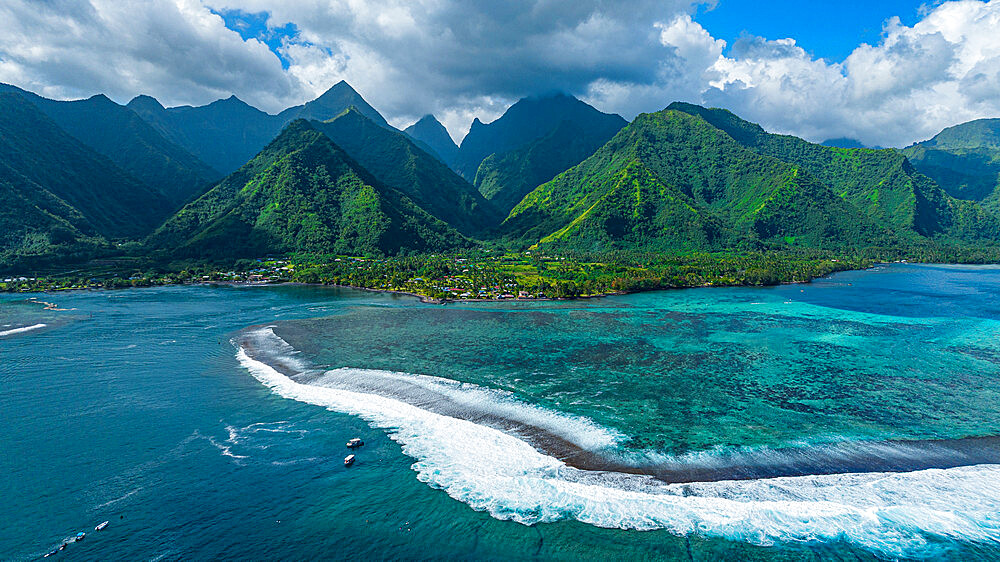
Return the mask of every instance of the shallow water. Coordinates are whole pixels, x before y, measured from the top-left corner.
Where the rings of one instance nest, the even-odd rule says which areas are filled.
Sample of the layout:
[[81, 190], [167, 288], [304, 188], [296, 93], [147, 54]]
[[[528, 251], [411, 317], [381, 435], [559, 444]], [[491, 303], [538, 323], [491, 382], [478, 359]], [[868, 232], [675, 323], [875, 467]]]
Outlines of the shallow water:
[[[960, 450], [934, 450], [948, 469], [912, 470], [930, 454], [910, 442], [1000, 435], [1000, 269], [898, 265], [873, 271], [844, 273], [809, 285], [758, 289], [707, 289], [659, 292], [591, 301], [433, 306], [400, 297], [318, 287], [196, 287], [54, 294], [38, 299], [76, 310], [48, 311], [18, 295], [0, 296], [0, 333], [45, 323], [45, 327], [0, 335], [0, 413], [5, 443], [0, 448], [0, 505], [19, 533], [0, 536], [0, 558], [28, 559], [42, 554], [79, 529], [91, 531], [85, 541], [66, 547], [75, 558], [284, 557], [659, 558], [996, 558], [1000, 552], [1000, 467], [983, 463], [979, 441]], [[555, 440], [618, 466], [731, 471], [763, 458], [770, 476], [795, 463], [809, 468], [800, 476], [677, 484], [635, 474], [579, 470], [544, 452]], [[357, 434], [366, 440], [354, 468], [343, 469], [344, 442]], [[252, 335], [270, 353], [249, 357], [234, 344]], [[890, 464], [848, 461], [860, 451]], [[107, 518], [110, 528], [95, 534], [92, 526]]]

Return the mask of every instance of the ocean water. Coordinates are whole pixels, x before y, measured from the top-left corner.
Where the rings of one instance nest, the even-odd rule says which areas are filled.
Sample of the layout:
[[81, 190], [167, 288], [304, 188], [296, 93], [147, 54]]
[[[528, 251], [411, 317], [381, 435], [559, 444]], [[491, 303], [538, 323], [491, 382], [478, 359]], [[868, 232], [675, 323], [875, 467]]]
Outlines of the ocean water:
[[[302, 558], [723, 559], [999, 559], [1000, 548], [1000, 268], [896, 265], [775, 288], [675, 290], [586, 301], [428, 305], [404, 297], [324, 287], [181, 287], [0, 296], [0, 510], [8, 524], [0, 537], [0, 559], [36, 559], [82, 529], [89, 535], [55, 556], [77, 559]], [[364, 438], [355, 466], [343, 467], [347, 438]]]

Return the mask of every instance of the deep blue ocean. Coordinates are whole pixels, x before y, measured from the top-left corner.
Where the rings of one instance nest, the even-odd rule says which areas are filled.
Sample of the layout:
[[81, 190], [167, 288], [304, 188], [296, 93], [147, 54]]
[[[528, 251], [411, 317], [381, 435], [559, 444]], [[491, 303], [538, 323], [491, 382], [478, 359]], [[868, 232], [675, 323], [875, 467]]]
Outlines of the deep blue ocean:
[[[51, 557], [79, 560], [390, 558], [415, 559], [617, 559], [740, 560], [1000, 559], [1000, 268], [898, 264], [781, 287], [674, 290], [583, 301], [428, 305], [408, 297], [315, 286], [208, 286], [0, 295], [0, 510], [6, 523], [0, 537], [0, 560], [38, 559], [81, 530], [88, 536]], [[354, 467], [343, 467], [347, 439], [363, 437]]]

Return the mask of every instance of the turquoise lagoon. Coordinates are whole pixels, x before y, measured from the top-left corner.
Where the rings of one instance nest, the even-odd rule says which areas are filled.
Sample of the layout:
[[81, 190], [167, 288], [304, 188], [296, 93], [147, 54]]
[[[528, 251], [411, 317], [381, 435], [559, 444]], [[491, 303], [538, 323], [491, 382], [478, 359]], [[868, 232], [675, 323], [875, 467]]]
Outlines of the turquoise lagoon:
[[[377, 558], [736, 559], [996, 559], [1000, 555], [1000, 268], [896, 265], [818, 279], [812, 284], [749, 289], [716, 288], [657, 292], [586, 301], [426, 305], [407, 297], [312, 286], [248, 287], [212, 286], [0, 296], [0, 506], [8, 524], [0, 539], [0, 559], [35, 559], [81, 529], [90, 533], [58, 555], [80, 559], [373, 557]], [[345, 440], [358, 435], [366, 440], [354, 468], [344, 469]], [[91, 528], [104, 519], [112, 523], [98, 534]], [[44, 310], [42, 300], [67, 310]]]

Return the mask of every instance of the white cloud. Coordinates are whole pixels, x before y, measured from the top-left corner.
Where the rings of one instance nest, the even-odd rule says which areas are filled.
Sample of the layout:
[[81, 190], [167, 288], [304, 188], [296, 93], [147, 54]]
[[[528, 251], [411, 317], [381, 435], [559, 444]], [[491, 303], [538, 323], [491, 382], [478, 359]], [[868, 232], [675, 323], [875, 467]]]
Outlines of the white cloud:
[[929, 11], [921, 21], [909, 28], [894, 17], [887, 21], [879, 45], [860, 44], [843, 63], [830, 63], [810, 56], [790, 39], [768, 40], [750, 37], [735, 45], [726, 56], [720, 56], [707, 69], [714, 76], [702, 93], [702, 101], [728, 108], [773, 130], [797, 134], [813, 140], [846, 136], [874, 145], [898, 146], [932, 136], [945, 127], [975, 118], [1000, 116], [1000, 32], [1000, 2], [962, 1], [945, 3]]
[[65, 0], [38, 2], [23, 0], [6, 0], [0, 4], [0, 80], [55, 98], [71, 98], [103, 93], [121, 102], [139, 93], [152, 93], [167, 104], [206, 103], [233, 93], [272, 109], [278, 109], [285, 100], [301, 94], [299, 84], [282, 71], [280, 62], [266, 45], [256, 40], [243, 41], [237, 33], [226, 28], [222, 19], [196, 0], [156, 0], [137, 2], [124, 2], [117, 0], [92, 0], [88, 2]]
[[[814, 58], [790, 38], [743, 37], [731, 45], [714, 37], [689, 15], [695, 0], [637, 0], [626, 5], [602, 0], [301, 0], [154, 0], [144, 1], [6, 0], [0, 4], [0, 79], [54, 98], [78, 97], [102, 92], [121, 102], [145, 92], [168, 104], [204, 103], [233, 94], [270, 112], [311, 99], [342, 78], [347, 80], [394, 124], [404, 126], [426, 113], [435, 112], [456, 139], [462, 137], [476, 115], [488, 123], [519, 97], [557, 89], [576, 94], [605, 111], [619, 112], [629, 119], [641, 111], [656, 111], [677, 99], [725, 107], [772, 130], [797, 134], [813, 140], [849, 135], [870, 144], [899, 145], [933, 135], [943, 127], [974, 118], [1000, 114], [1000, 1], [958, 0], [928, 8], [919, 22], [909, 28], [894, 18], [886, 21], [882, 40], [876, 45], [861, 44], [843, 63]], [[299, 34], [286, 38], [279, 50], [288, 67], [261, 41], [241, 39], [214, 11], [266, 12], [271, 29], [293, 24]]]

